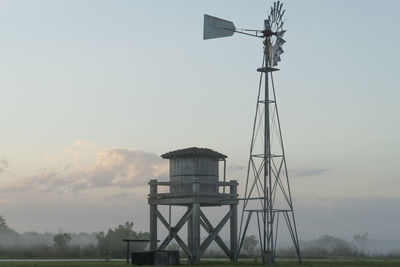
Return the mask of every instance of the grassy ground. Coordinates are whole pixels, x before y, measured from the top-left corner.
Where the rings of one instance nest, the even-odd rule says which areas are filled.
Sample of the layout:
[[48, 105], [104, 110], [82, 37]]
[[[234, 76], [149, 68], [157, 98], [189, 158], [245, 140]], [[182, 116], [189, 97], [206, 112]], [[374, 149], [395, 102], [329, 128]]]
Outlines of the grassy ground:
[[[285, 261], [281, 260], [276, 262], [274, 266], [279, 267], [289, 267], [293, 266], [302, 267], [300, 266], [309, 267], [382, 267], [400, 267], [400, 260], [396, 261], [392, 260], [312, 260], [306, 261], [301, 265], [292, 261]], [[121, 267], [132, 266], [126, 264], [126, 262], [0, 262], [0, 267], [98, 267]], [[236, 264], [232, 264], [227, 261], [203, 261], [200, 266], [225, 267], [238, 267], [263, 266], [260, 262], [250, 261], [243, 261]], [[180, 265], [184, 267], [188, 265]]]

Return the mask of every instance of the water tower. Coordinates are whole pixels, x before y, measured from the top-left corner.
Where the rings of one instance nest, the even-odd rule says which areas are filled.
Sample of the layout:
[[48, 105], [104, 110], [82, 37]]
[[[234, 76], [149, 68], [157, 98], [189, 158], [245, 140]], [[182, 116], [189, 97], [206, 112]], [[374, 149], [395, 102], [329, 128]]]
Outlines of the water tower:
[[[201, 256], [214, 240], [232, 261], [236, 259], [238, 239], [237, 238], [237, 206], [238, 202], [237, 187], [238, 183], [234, 180], [227, 182], [225, 178], [226, 162], [227, 156], [207, 148], [201, 148], [193, 147], [164, 153], [161, 157], [169, 160], [170, 166], [170, 178], [168, 182], [163, 182], [155, 180], [150, 180], [150, 193], [148, 198], [148, 202], [150, 206], [150, 250], [163, 250], [174, 239], [187, 255], [191, 264], [199, 264]], [[229, 206], [229, 210], [215, 227], [203, 212], [201, 207], [225, 206]], [[187, 207], [186, 211], [175, 225], [171, 225], [171, 208], [175, 206], [182, 206]], [[162, 242], [158, 246], [157, 241], [158, 236], [157, 229], [158, 220], [167, 228], [168, 234]], [[219, 234], [222, 228], [230, 221], [230, 243], [228, 247]], [[158, 208], [159, 205], [165, 205], [169, 206], [168, 220], [162, 215]], [[178, 234], [185, 224], [187, 225], [187, 243]], [[201, 242], [200, 237], [201, 226], [208, 233], [208, 237]], [[219, 175], [219, 162], [223, 162], [224, 171], [221, 182]], [[167, 187], [167, 192], [157, 190], [160, 186]]]

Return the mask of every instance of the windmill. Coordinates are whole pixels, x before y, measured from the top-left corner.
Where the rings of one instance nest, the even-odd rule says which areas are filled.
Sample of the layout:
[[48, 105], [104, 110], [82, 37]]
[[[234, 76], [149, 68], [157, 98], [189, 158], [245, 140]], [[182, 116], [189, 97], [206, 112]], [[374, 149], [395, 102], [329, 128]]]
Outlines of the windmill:
[[285, 12], [282, 8], [283, 4], [278, 1], [273, 4], [268, 17], [264, 21], [264, 30], [236, 29], [233, 22], [204, 14], [204, 25], [203, 40], [231, 36], [236, 33], [263, 39], [263, 56], [262, 67], [257, 69], [260, 74], [260, 78], [253, 127], [244, 196], [240, 224], [237, 256], [239, 255], [251, 220], [256, 221], [260, 244], [261, 255], [264, 263], [274, 264], [278, 233], [280, 220], [286, 224], [288, 232], [300, 263], [301, 258], [292, 198], [291, 194], [284, 147], [276, 97], [273, 73], [278, 70], [277, 66], [284, 51], [282, 47], [285, 42], [283, 38], [285, 33], [283, 17]]

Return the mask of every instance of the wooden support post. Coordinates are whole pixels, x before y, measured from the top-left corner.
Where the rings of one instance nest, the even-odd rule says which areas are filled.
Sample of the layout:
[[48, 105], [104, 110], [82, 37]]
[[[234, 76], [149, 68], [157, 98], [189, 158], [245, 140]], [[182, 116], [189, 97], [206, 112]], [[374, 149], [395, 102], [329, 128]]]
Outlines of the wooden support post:
[[[232, 215], [230, 218], [230, 248], [232, 257], [231, 260], [236, 262], [238, 257], [237, 252], [237, 246], [238, 242], [237, 237], [237, 216], [238, 218], [237, 204], [231, 204], [230, 207], [231, 213], [232, 211]], [[237, 182], [236, 180], [232, 180], [230, 186], [230, 194], [237, 194]]]
[[[191, 208], [193, 209], [192, 216], [192, 251], [193, 255], [192, 260], [193, 264], [199, 264], [200, 262], [200, 203], [196, 201]], [[200, 193], [200, 184], [198, 179], [194, 179], [193, 188], [193, 192], [196, 196], [196, 194]]]
[[[150, 250], [157, 250], [157, 217], [156, 213], [157, 209], [157, 205], [155, 204], [150, 204]], [[157, 180], [155, 179], [151, 179], [149, 185], [150, 183], [150, 198], [154, 197], [155, 194], [157, 194]]]
[[129, 254], [130, 252], [129, 241], [125, 241], [127, 242], [127, 264], [129, 264], [130, 255]]
[[[193, 222], [192, 217], [193, 219], [193, 214], [189, 217], [187, 225], [187, 243], [190, 250], [191, 251], [193, 251]], [[192, 258], [188, 257], [188, 262], [189, 264], [193, 264]], [[193, 209], [193, 205], [188, 205], [188, 211]]]

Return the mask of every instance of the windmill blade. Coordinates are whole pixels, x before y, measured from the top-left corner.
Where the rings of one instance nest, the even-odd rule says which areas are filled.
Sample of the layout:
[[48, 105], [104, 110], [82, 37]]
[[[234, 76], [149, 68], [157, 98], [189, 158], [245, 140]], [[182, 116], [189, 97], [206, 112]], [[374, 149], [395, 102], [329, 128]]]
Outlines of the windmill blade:
[[279, 0], [277, 3], [277, 9], [276, 10], [278, 11], [276, 11], [278, 15], [280, 13], [280, 9], [282, 4], [281, 4]]
[[276, 18], [276, 2], [274, 2], [274, 5], [271, 12], [272, 12], [273, 16], [273, 20], [277, 19]]
[[286, 10], [282, 10], [284, 11], [280, 14], [280, 18], [279, 18], [281, 21]]
[[280, 25], [278, 25], [278, 29], [283, 29], [283, 27], [284, 21], [280, 22]]
[[283, 51], [282, 47], [279, 47], [276, 52], [276, 54], [280, 56], [280, 55], [284, 53], [284, 49]]
[[273, 22], [274, 18], [274, 12], [273, 14], [274, 10], [272, 6], [270, 12], [271, 19]]
[[277, 15], [276, 22], [278, 24], [280, 24], [282, 20], [281, 19], [279, 12]]
[[279, 51], [280, 47], [276, 45], [275, 44], [272, 48], [272, 64], [273, 66], [277, 66], [278, 62], [281, 60], [280, 57]]
[[273, 57], [278, 56], [280, 56], [284, 52], [281, 46], [279, 46], [276, 42], [271, 48], [271, 53]]
[[286, 31], [287, 30], [284, 30], [280, 31], [276, 33], [277, 37], [281, 37], [282, 38]]
[[286, 41], [282, 38], [278, 36], [277, 35], [276, 44], [281, 47]]
[[280, 23], [282, 22], [282, 15], [283, 14], [279, 13], [277, 18], [277, 22]]
[[280, 56], [276, 55], [275, 55], [273, 59], [273, 66], [277, 66], [279, 64], [277, 63], [281, 61]]
[[227, 37], [232, 36], [236, 30], [235, 26], [234, 26], [233, 22], [212, 16], [205, 14], [204, 15], [204, 21], [203, 36], [203, 40], [216, 38]]
[[[278, 13], [281, 13], [281, 11], [283, 6], [283, 3], [280, 4], [279, 8], [278, 8]], [[278, 2], [279, 3], [279, 2]], [[279, 4], [278, 4], [279, 5]]]

